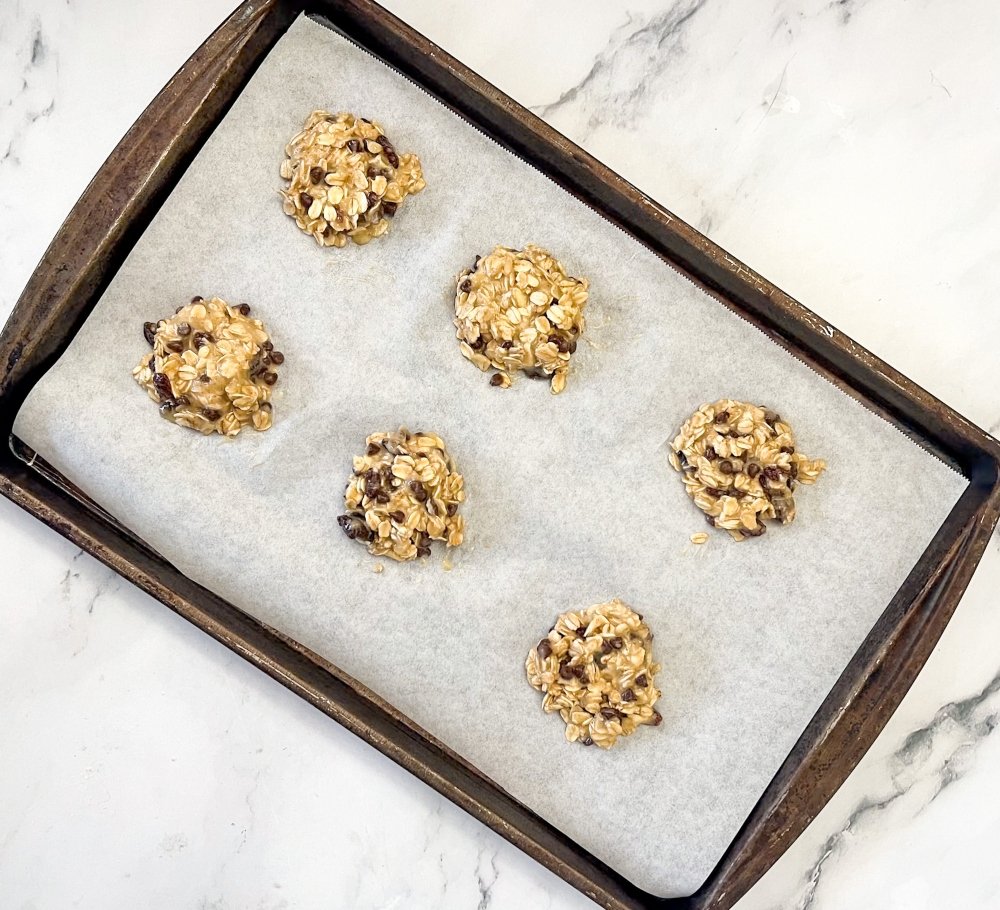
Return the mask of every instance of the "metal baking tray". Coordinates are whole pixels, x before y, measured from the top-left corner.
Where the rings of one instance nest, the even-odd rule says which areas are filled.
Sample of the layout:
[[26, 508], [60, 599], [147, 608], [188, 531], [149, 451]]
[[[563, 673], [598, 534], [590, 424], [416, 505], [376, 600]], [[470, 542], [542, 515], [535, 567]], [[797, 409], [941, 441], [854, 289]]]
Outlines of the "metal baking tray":
[[[608, 909], [726, 910], [779, 858], [827, 802], [872, 743], [914, 680], [959, 602], [1000, 514], [1000, 444], [704, 237], [415, 31], [369, 0], [247, 0], [197, 51], [146, 109], [91, 182], [41, 259], [0, 337], [0, 425], [10, 444], [0, 452], [0, 492], [358, 735]], [[969, 485], [828, 695], [707, 881], [690, 897], [661, 899], [642, 892], [545, 822], [367, 688], [309, 650], [186, 578], [11, 435], [14, 418], [31, 387], [65, 349], [172, 188], [279, 37], [302, 11], [325, 19], [644, 244], [770, 338], [967, 477]]]

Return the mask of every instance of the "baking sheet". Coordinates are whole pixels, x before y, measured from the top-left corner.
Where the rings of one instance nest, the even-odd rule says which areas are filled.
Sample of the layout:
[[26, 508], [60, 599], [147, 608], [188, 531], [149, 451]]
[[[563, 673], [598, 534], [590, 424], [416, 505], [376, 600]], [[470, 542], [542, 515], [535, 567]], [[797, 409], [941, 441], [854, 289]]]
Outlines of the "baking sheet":
[[[663, 897], [690, 894], [705, 880], [829, 689], [964, 488], [965, 481], [678, 275], [651, 253], [388, 68], [325, 27], [302, 17], [281, 39], [171, 195], [60, 362], [36, 386], [16, 420], [15, 433], [187, 575], [323, 655], [386, 698], [539, 814], [637, 885]], [[163, 421], [129, 372], [147, 351], [141, 323], [165, 316], [194, 294], [250, 303], [287, 357], [275, 393], [275, 428], [229, 440], [200, 437]], [[590, 277], [589, 327], [563, 396], [527, 379], [500, 391], [459, 354], [450, 323], [455, 273], [494, 244], [551, 248], [572, 274]], [[816, 487], [800, 488], [796, 523], [738, 546], [719, 533], [700, 549], [687, 541], [704, 523], [666, 462], [666, 443], [689, 412], [705, 401], [727, 396], [765, 402], [791, 421], [801, 450], [831, 465]], [[643, 729], [608, 752], [565, 744], [561, 720], [540, 711], [540, 695], [525, 682], [522, 659], [559, 612], [618, 596], [643, 613], [656, 635], [663, 726]], [[379, 119], [398, 150], [419, 153], [429, 187], [402, 206], [388, 235], [364, 247], [321, 250], [282, 214], [277, 189], [284, 144], [316, 106]], [[402, 425], [440, 432], [467, 479], [467, 541], [446, 573], [438, 550], [429, 561], [372, 572], [374, 561], [336, 527], [352, 455], [362, 450], [365, 434]]]

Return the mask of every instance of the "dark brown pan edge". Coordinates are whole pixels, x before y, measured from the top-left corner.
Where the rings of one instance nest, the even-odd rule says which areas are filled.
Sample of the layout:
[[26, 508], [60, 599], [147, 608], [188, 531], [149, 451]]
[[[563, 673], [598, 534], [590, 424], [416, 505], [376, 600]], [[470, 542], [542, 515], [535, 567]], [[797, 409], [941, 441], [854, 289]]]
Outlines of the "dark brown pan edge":
[[[777, 341], [972, 478], [971, 485], [799, 741], [706, 885], [690, 899], [658, 900], [633, 888], [359, 685], [321, 659], [198, 587], [71, 495], [31, 472], [6, 451], [0, 454], [0, 491], [358, 734], [604, 906], [616, 908], [663, 907], [673, 910], [729, 907], [791, 843], [842, 782], [894, 710], [944, 628], [982, 552], [1000, 509], [996, 442], [841, 334], [826, 335], [824, 322], [760, 278], [380, 8], [360, 0], [309, 5], [514, 150], [688, 272], [740, 314], [749, 317]], [[8, 432], [25, 392], [65, 346], [196, 151], [301, 6], [270, 0], [244, 4], [199, 50], [152, 103], [99, 172], [58, 233], [23, 294], [0, 340], [0, 429]]]

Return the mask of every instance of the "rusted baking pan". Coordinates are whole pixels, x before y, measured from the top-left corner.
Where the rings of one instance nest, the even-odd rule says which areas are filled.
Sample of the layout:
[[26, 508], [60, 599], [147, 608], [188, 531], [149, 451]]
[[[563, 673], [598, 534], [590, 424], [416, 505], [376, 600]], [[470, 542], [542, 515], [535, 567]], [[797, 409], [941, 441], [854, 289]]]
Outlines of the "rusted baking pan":
[[[915, 678], [956, 607], [998, 519], [1000, 444], [722, 250], [403, 23], [369, 0], [331, 0], [303, 3], [263, 0], [244, 3], [198, 50], [144, 112], [87, 188], [36, 268], [0, 338], [0, 419], [11, 444], [0, 453], [0, 489], [8, 497], [354, 732], [606, 908], [728, 909], [769, 868], [821, 809], [865, 753]], [[323, 18], [654, 251], [784, 348], [964, 475], [969, 485], [819, 709], [704, 886], [687, 898], [660, 899], [642, 892], [556, 830], [383, 700], [321, 657], [186, 578], [12, 435], [14, 417], [32, 386], [67, 346], [168, 194], [276, 41], [302, 11]]]

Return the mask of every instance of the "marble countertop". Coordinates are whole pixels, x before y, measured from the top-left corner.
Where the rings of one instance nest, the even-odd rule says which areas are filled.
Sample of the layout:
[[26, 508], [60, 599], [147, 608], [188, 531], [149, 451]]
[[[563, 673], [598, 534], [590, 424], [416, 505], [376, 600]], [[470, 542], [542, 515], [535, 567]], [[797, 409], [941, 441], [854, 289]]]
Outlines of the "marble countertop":
[[[806, 0], [729, 4], [704, 0], [631, 0], [623, 6], [566, 0], [473, 4], [456, 0], [390, 0], [391, 9], [743, 260], [980, 425], [1000, 432], [1000, 311], [995, 266], [1000, 238], [1000, 86], [993, 63], [1000, 8], [987, 0]], [[358, 910], [401, 908], [586, 908], [592, 903], [347, 732], [5, 501], [0, 501], [0, 618], [0, 908], [346, 908]], [[995, 610], [1000, 551], [995, 537], [950, 627], [906, 699], [854, 774], [795, 845], [739, 904], [739, 910], [935, 910], [1000, 908], [1000, 732], [1000, 611]], [[151, 5], [112, 0], [36, 0], [0, 4], [0, 317], [6, 317], [40, 255], [83, 188], [144, 106], [227, 12], [234, 0], [187, 0]]]

